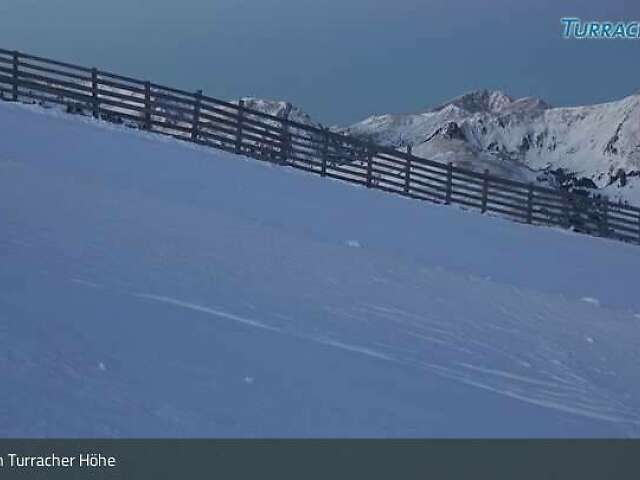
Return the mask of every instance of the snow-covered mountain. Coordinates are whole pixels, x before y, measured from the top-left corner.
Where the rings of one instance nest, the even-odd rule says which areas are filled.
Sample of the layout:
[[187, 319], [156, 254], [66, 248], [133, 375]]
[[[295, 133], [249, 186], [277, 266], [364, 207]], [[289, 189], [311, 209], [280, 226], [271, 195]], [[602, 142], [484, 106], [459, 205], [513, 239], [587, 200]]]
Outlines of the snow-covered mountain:
[[535, 180], [558, 185], [562, 183], [595, 188], [612, 197], [640, 203], [640, 93], [616, 101], [592, 106], [553, 108], [541, 99], [530, 97], [515, 99], [499, 91], [480, 90], [463, 95], [436, 107], [413, 113], [372, 116], [341, 131], [394, 147], [412, 146], [416, 155], [478, 170], [488, 169], [494, 173], [525, 181]]
[[[554, 108], [540, 98], [528, 97], [515, 99], [500, 91], [478, 90], [461, 96], [437, 106], [406, 114], [388, 114], [373, 116], [348, 127], [337, 127], [333, 130], [398, 148], [405, 148], [410, 145], [414, 154], [437, 161], [448, 162], [478, 171], [488, 170], [495, 174], [526, 182], [532, 181], [558, 187], [581, 188], [640, 205], [640, 93], [612, 102], [591, 106]], [[289, 103], [246, 98], [245, 103], [248, 107], [315, 126], [320, 125], [305, 112]]]

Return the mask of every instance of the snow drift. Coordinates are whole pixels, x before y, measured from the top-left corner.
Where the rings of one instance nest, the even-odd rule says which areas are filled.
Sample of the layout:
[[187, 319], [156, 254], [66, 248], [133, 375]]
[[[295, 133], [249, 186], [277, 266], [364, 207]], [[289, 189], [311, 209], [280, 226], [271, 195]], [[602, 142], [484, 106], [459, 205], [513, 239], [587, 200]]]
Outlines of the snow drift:
[[0, 381], [0, 436], [492, 436], [637, 436], [640, 432], [640, 383], [637, 378], [640, 338], [640, 299], [634, 289], [640, 265], [640, 248], [554, 229], [527, 226], [446, 207], [418, 202], [183, 143], [168, 138], [23, 105], [0, 103]]

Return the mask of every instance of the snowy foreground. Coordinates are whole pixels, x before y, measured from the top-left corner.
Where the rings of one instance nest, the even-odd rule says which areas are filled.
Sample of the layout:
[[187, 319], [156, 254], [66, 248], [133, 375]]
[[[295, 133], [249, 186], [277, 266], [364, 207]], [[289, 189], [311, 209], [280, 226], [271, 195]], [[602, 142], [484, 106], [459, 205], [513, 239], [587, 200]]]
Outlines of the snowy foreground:
[[413, 201], [127, 129], [31, 107], [0, 102], [0, 436], [640, 436], [640, 297], [637, 282], [640, 275], [640, 247], [539, 227], [531, 227], [446, 207]]

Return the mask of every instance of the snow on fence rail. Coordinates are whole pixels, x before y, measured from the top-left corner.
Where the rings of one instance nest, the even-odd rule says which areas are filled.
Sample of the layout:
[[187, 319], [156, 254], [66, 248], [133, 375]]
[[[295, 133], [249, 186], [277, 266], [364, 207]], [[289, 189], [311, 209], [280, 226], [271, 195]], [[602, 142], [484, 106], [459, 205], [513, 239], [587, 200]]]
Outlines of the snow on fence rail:
[[197, 143], [271, 162], [417, 199], [446, 204], [452, 204], [497, 214], [522, 223], [560, 226], [591, 234], [640, 244], [640, 208], [612, 202], [605, 198], [596, 199], [573, 193], [510, 180], [492, 175], [487, 171], [481, 173], [417, 157], [407, 153], [248, 108], [241, 101], [236, 104], [204, 95], [200, 91], [193, 93], [92, 68], [83, 67], [18, 52], [0, 49], [0, 98], [11, 101], [33, 101], [65, 105], [69, 112], [86, 114], [109, 121], [122, 123]]

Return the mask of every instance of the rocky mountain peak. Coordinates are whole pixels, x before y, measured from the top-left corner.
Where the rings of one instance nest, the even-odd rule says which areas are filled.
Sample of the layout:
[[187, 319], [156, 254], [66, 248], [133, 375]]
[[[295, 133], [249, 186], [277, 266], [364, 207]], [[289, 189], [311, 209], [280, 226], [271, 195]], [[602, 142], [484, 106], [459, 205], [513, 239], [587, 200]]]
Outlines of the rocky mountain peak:
[[470, 113], [497, 112], [514, 102], [514, 99], [503, 92], [499, 90], [481, 89], [466, 93], [431, 109], [428, 111], [436, 112], [452, 105], [457, 107]]

